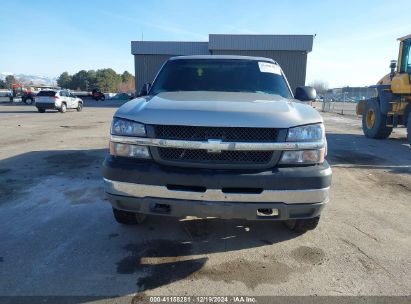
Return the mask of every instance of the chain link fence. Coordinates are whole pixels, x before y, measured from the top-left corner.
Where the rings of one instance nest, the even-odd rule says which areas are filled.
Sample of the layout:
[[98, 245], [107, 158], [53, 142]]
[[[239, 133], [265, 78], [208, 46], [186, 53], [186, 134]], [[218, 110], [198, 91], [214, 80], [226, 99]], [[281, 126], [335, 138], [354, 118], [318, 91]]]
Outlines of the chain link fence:
[[358, 102], [364, 100], [377, 96], [377, 92], [375, 88], [363, 87], [351, 88], [353, 87], [347, 87], [345, 88], [340, 88], [328, 90], [325, 94], [319, 94], [319, 99], [317, 108], [325, 112], [329, 112], [338, 113], [342, 115], [356, 115], [356, 107]]

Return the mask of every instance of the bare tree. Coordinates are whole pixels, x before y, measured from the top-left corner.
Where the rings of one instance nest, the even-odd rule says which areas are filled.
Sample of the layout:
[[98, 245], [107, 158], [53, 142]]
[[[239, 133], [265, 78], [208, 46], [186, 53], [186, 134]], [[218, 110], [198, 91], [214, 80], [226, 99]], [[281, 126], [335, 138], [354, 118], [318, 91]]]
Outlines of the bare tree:
[[135, 91], [135, 84], [134, 77], [127, 78], [125, 82], [121, 82], [118, 86], [118, 90], [119, 92], [134, 93]]
[[17, 83], [17, 82], [16, 78], [12, 75], [8, 75], [7, 77], [6, 75], [5, 81], [8, 88], [12, 87], [10, 86], [12, 85]]
[[329, 86], [327, 82], [326, 81], [318, 80], [313, 80], [309, 85], [317, 90], [317, 94], [322, 94], [326, 93], [326, 92], [329, 88]]

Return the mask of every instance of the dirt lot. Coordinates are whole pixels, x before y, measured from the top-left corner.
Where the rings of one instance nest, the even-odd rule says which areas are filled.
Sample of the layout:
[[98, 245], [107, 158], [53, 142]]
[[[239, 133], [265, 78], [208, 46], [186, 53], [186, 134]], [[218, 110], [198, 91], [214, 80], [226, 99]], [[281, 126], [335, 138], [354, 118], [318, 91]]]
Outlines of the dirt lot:
[[150, 218], [144, 226], [124, 227], [114, 222], [109, 204], [104, 197], [100, 168], [108, 145], [109, 122], [116, 108], [105, 104], [86, 108], [80, 113], [71, 110], [65, 114], [53, 112], [42, 114], [36, 112], [33, 106], [0, 104], [0, 223], [0, 295], [80, 295], [113, 297], [131, 295], [138, 292], [151, 295], [411, 295], [411, 150], [405, 139], [405, 130], [396, 130], [389, 140], [381, 141], [367, 139], [363, 136], [358, 118], [329, 114], [324, 115], [328, 134], [329, 150], [328, 160], [332, 165], [334, 174], [330, 202], [324, 212], [318, 229], [301, 236], [290, 232], [277, 222], [249, 222], [241, 220]]

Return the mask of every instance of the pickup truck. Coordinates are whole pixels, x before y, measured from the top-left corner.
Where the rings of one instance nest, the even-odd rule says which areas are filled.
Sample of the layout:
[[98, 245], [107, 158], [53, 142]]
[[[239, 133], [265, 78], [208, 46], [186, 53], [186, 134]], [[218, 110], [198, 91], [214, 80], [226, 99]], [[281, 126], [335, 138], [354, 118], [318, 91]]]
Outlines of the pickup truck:
[[251, 220], [282, 221], [294, 232], [303, 233], [317, 227], [322, 210], [328, 201], [332, 171], [326, 160], [327, 144], [322, 116], [314, 109], [303, 102], [315, 100], [315, 89], [308, 87], [298, 87], [294, 96], [280, 66], [271, 59], [258, 57], [209, 55], [205, 56], [180, 56], [169, 59], [160, 70], [152, 85], [146, 83], [141, 90], [141, 97], [129, 101], [117, 110], [112, 120], [109, 150], [103, 164], [105, 192], [112, 206], [115, 220], [123, 224], [141, 223], [147, 215], [214, 217], [226, 219], [238, 218]]

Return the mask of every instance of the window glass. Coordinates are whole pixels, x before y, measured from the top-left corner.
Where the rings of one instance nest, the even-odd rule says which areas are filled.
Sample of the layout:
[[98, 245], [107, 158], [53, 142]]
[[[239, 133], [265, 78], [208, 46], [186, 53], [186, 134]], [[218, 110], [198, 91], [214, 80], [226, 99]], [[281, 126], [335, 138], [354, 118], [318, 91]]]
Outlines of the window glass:
[[167, 62], [160, 72], [151, 89], [149, 94], [157, 94], [162, 92], [179, 91], [208, 91], [231, 92], [254, 92], [279, 95], [288, 98], [292, 97], [290, 91], [278, 65], [268, 62], [244, 59], [180, 59]]
[[39, 96], [43, 96], [52, 97], [56, 95], [56, 92], [55, 91], [47, 90], [45, 91], [41, 91], [36, 95]]
[[404, 42], [402, 53], [402, 60], [400, 70], [401, 73], [411, 73], [411, 41], [409, 42]]

